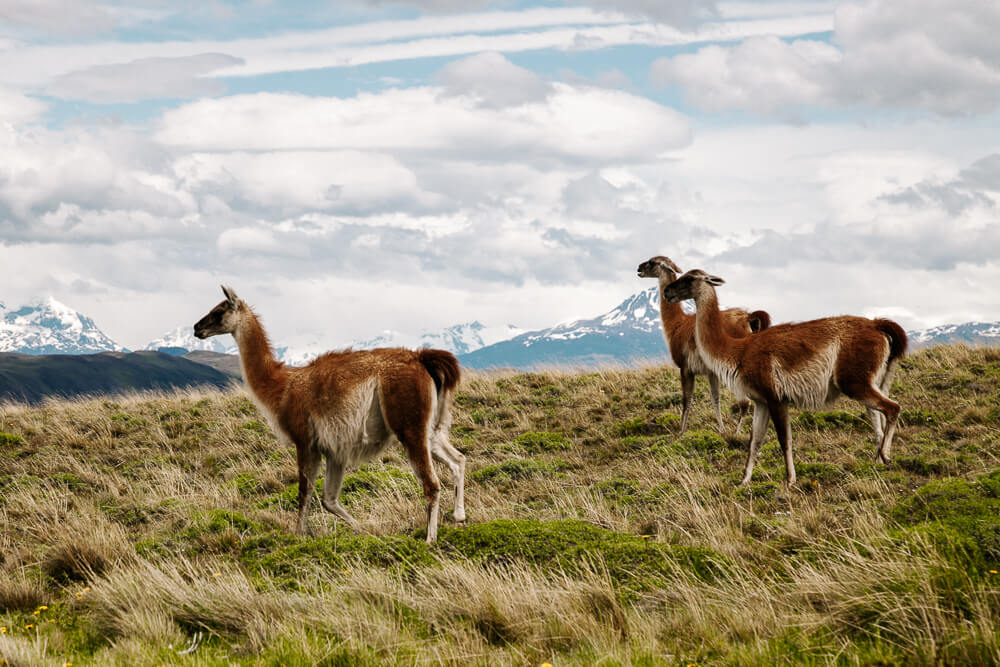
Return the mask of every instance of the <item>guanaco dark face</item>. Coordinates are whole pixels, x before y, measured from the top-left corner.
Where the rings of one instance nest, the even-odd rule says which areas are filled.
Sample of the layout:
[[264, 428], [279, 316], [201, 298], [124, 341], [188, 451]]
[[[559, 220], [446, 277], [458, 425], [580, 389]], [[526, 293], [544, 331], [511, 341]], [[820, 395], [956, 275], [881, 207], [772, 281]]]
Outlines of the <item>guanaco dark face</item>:
[[230, 288], [222, 286], [223, 293], [228, 297], [215, 307], [194, 325], [194, 335], [201, 340], [213, 336], [227, 334], [234, 334], [239, 322], [240, 301], [235, 292]]
[[668, 278], [675, 278], [681, 271], [673, 261], [664, 256], [655, 256], [637, 266], [638, 277], [645, 278], [658, 278], [662, 275], [666, 274]]
[[724, 280], [718, 277], [709, 275], [698, 269], [693, 269], [666, 286], [663, 291], [663, 297], [665, 301], [673, 303], [696, 298], [699, 291], [707, 285], [716, 286], [724, 284]]

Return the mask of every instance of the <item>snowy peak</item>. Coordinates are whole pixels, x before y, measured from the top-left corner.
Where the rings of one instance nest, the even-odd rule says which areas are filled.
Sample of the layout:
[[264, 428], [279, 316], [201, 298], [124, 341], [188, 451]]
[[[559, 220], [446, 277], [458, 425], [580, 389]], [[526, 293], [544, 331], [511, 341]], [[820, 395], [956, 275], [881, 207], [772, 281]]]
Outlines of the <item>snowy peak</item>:
[[455, 354], [464, 354], [519, 334], [522, 330], [512, 325], [493, 327], [486, 327], [478, 321], [474, 321], [432, 331], [424, 330], [415, 335], [386, 330], [374, 338], [355, 342], [351, 347], [355, 349], [372, 349], [380, 347], [405, 347], [412, 348], [429, 347], [447, 350]]
[[13, 310], [5, 307], [0, 312], [0, 351], [39, 355], [46, 354], [86, 354], [107, 351], [128, 351], [101, 331], [90, 317], [81, 314], [50, 296], [30, 303]]
[[1000, 322], [969, 322], [962, 324], [948, 324], [921, 330], [908, 331], [907, 335], [911, 344], [916, 347], [924, 347], [943, 344], [958, 344], [994, 346], [1000, 345]]
[[590, 319], [568, 321], [547, 329], [525, 333], [513, 339], [528, 347], [540, 341], [571, 340], [593, 335], [605, 337], [612, 335], [622, 337], [628, 331], [646, 334], [654, 332], [658, 335], [661, 326], [659, 311], [659, 290], [655, 285], [627, 298], [612, 310]]
[[[317, 356], [327, 351], [349, 347], [358, 351], [383, 347], [400, 347], [413, 348], [430, 347], [448, 350], [456, 354], [464, 354], [520, 334], [522, 330], [512, 325], [488, 327], [476, 321], [437, 330], [424, 330], [417, 334], [407, 334], [396, 331], [387, 330], [374, 337], [346, 344], [312, 342], [275, 347], [275, 356], [285, 363], [296, 366], [306, 365]], [[217, 336], [202, 340], [195, 338], [191, 326], [179, 326], [147, 344], [143, 349], [156, 350], [163, 348], [182, 348], [190, 351], [203, 350], [229, 354], [239, 354], [235, 342], [230, 336]]]
[[149, 350], [157, 350], [161, 348], [182, 348], [190, 351], [201, 350], [229, 354], [238, 354], [235, 342], [231, 336], [215, 336], [202, 340], [195, 337], [191, 325], [186, 326], [179, 326], [165, 333], [161, 337], [150, 342], [142, 349]]

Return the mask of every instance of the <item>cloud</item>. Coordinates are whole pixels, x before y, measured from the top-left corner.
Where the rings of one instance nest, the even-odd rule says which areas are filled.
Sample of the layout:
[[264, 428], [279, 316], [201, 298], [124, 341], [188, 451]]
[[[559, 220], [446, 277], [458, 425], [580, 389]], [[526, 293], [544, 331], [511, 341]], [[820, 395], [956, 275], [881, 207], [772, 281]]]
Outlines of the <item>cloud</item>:
[[533, 71], [515, 65], [497, 52], [486, 52], [448, 63], [436, 77], [444, 86], [444, 94], [450, 96], [468, 96], [474, 98], [480, 106], [494, 109], [544, 101], [554, 88]]
[[[718, 15], [718, 10], [713, 0], [564, 0], [564, 4], [574, 4], [585, 5], [599, 11], [612, 12], [632, 17], [640, 17], [674, 25], [689, 25], [707, 17]], [[516, 4], [511, 0], [353, 0], [357, 3], [379, 7], [389, 5], [406, 6], [436, 12], [465, 12], [478, 10], [486, 6], [500, 7], [511, 6]]]
[[719, 10], [714, 0], [575, 0], [581, 4], [585, 4], [597, 10], [618, 12], [630, 16], [647, 18], [660, 23], [682, 26], [690, 26], [699, 22], [719, 15]]
[[413, 172], [391, 156], [363, 151], [312, 151], [290, 150], [253, 153], [239, 151], [220, 153], [196, 153], [179, 158], [173, 164], [172, 171], [198, 197], [216, 197], [226, 202], [229, 209], [242, 211], [248, 215], [277, 219], [309, 213], [323, 213], [353, 216], [366, 216], [384, 212], [401, 211], [418, 215], [447, 207], [446, 198], [422, 188]]
[[835, 12], [834, 45], [818, 40], [799, 40], [789, 43], [773, 37], [751, 39], [734, 46], [707, 46], [696, 52], [654, 61], [649, 75], [655, 84], [681, 86], [688, 100], [707, 110], [746, 109], [769, 115], [787, 115], [786, 106], [861, 106], [921, 109], [947, 116], [987, 113], [1000, 106], [1000, 45], [994, 36], [1000, 24], [1000, 4], [970, 0], [869, 0], [859, 3], [842, 3]]
[[107, 31], [112, 27], [112, 16], [105, 7], [92, 0], [4, 0], [0, 5], [0, 25], [5, 23], [15, 27], [22, 27], [36, 29], [49, 33], [66, 36]]
[[226, 90], [222, 82], [205, 76], [215, 70], [243, 64], [243, 59], [219, 53], [205, 53], [196, 55], [171, 58], [146, 58], [118, 64], [100, 65], [67, 73], [54, 79], [45, 91], [50, 95], [68, 99], [79, 99], [101, 104], [120, 103], [132, 103], [150, 99], [189, 98], [222, 94]]
[[788, 43], [776, 37], [752, 37], [735, 46], [707, 46], [694, 53], [655, 60], [651, 66], [650, 76], [654, 83], [662, 86], [676, 84], [683, 88], [687, 100], [705, 110], [718, 111], [736, 108], [767, 114], [785, 113], [789, 105], [823, 105], [834, 101], [832, 92], [826, 82], [832, 79], [833, 70], [842, 59], [842, 53], [830, 44], [813, 40], [798, 40]]
[[0, 122], [19, 123], [35, 120], [47, 109], [47, 105], [42, 101], [29, 97], [22, 92], [6, 89], [0, 85]]
[[484, 108], [478, 98], [442, 95], [443, 89], [427, 87], [389, 90], [375, 94], [364, 93], [352, 98], [315, 98], [283, 94], [259, 94], [200, 100], [166, 112], [155, 135], [158, 141], [173, 147], [199, 151], [252, 150], [359, 150], [472, 161], [603, 164], [656, 159], [664, 151], [684, 146], [690, 141], [690, 128], [686, 117], [650, 100], [623, 92], [555, 83], [545, 100], [526, 102], [516, 107]]
[[751, 265], [785, 266], [792, 262], [838, 262], [847, 265], [881, 264], [902, 269], [950, 271], [961, 265], [985, 265], [997, 261], [996, 248], [1000, 247], [1000, 227], [995, 220], [1000, 188], [993, 179], [984, 188], [979, 179], [985, 174], [994, 173], [1000, 177], [1000, 156], [991, 155], [958, 172], [956, 178], [927, 177], [905, 186], [890, 189], [852, 207], [853, 218], [841, 223], [823, 222], [801, 232], [779, 232], [767, 229], [759, 230], [753, 243], [738, 246], [718, 255], [721, 260]]
[[548, 49], [592, 49], [626, 45], [668, 46], [725, 40], [730, 41], [761, 34], [792, 36], [831, 30], [833, 18], [830, 14], [801, 15], [793, 11], [777, 16], [708, 22], [683, 29], [647, 21], [637, 22], [621, 14], [594, 11], [585, 7], [545, 7], [515, 11], [485, 11], [476, 13], [418, 17], [410, 20], [380, 21], [319, 30], [295, 31], [273, 36], [233, 40], [208, 40], [161, 42], [90, 42], [81, 44], [35, 45], [0, 52], [0, 83], [43, 88], [54, 79], [74, 71], [156, 58], [186, 58], [208, 53], [223, 53], [244, 60], [243, 64], [220, 68], [210, 75], [217, 78], [255, 76], [272, 73], [349, 67], [367, 64], [439, 57], [455, 57], [491, 51], [509, 53]]

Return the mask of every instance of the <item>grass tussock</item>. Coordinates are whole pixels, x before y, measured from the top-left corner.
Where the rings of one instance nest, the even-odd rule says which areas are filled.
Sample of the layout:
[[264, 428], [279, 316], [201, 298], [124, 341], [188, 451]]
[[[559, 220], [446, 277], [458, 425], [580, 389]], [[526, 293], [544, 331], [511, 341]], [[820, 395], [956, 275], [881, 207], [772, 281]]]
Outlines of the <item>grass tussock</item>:
[[420, 491], [398, 447], [345, 478], [343, 499], [363, 528], [353, 533], [314, 503], [308, 536], [293, 534], [297, 490], [294, 452], [279, 445], [245, 394], [188, 392], [0, 406], [0, 658], [8, 664], [335, 665], [552, 665], [995, 664], [1000, 662], [1000, 459], [1000, 353], [953, 346], [920, 352], [902, 362], [892, 394], [905, 408], [890, 467], [874, 464], [875, 443], [863, 409], [845, 400], [826, 411], [795, 413], [792, 436], [800, 483], [789, 490], [773, 431], [762, 450], [752, 485], [737, 490], [748, 432], [717, 434], [703, 383], [697, 385], [691, 430], [678, 434], [679, 388], [675, 370], [666, 368], [590, 373], [467, 373], [457, 395], [452, 441], [468, 455], [467, 526], [450, 523], [450, 474], [443, 468], [445, 516], [437, 544], [423, 543]]

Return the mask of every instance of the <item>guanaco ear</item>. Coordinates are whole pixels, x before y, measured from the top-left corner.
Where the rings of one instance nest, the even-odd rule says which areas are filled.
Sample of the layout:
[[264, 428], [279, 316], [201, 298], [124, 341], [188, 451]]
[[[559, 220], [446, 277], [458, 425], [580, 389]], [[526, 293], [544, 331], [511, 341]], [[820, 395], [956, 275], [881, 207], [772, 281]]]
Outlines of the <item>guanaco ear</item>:
[[235, 292], [232, 288], [224, 285], [220, 285], [221, 288], [227, 300], [231, 306], [236, 307], [238, 304], [239, 298]]
[[663, 256], [663, 264], [669, 269], [678, 275], [685, 273], [670, 259]]
[[704, 279], [709, 285], [717, 286], [725, 284], [725, 282], [722, 278], [715, 276], [709, 275], [705, 275]]

